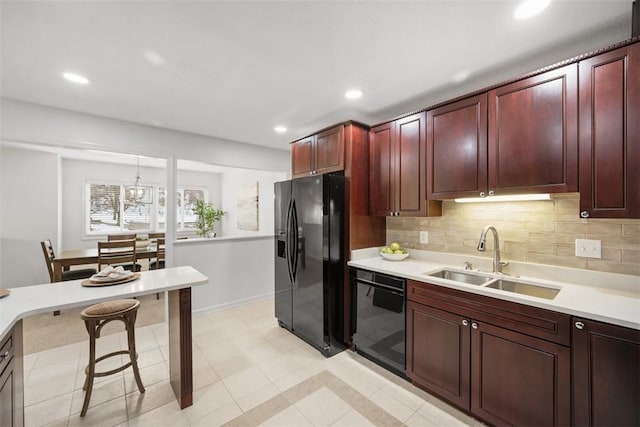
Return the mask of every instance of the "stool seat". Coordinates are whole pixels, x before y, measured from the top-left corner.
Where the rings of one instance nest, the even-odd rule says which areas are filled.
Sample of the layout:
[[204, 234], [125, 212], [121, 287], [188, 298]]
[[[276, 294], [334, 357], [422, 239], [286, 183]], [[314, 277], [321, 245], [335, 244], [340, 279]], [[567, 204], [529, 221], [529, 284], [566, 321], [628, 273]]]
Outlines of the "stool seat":
[[[84, 321], [90, 338], [89, 363], [85, 369], [86, 376], [83, 388], [86, 392], [80, 417], [85, 417], [89, 405], [94, 379], [98, 377], [110, 375], [132, 367], [135, 379], [140, 392], [144, 394], [145, 390], [141, 380], [137, 363], [137, 355], [135, 347], [135, 321], [140, 302], [133, 299], [122, 299], [95, 304], [81, 311], [81, 317]], [[96, 358], [96, 339], [100, 337], [100, 332], [107, 323], [115, 320], [122, 321], [126, 327], [128, 342], [128, 349], [111, 352]], [[96, 364], [110, 357], [129, 354], [129, 362], [119, 367], [103, 372], [95, 372]]]

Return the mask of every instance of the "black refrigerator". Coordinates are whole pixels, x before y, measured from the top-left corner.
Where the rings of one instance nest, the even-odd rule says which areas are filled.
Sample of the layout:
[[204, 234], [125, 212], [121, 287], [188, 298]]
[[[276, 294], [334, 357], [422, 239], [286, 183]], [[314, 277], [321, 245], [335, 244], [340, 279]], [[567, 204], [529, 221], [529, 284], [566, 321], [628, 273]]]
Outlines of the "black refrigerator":
[[345, 262], [344, 247], [344, 213], [345, 179], [342, 175], [324, 174], [275, 183], [275, 313], [279, 324], [318, 349], [326, 356], [330, 356], [344, 349], [344, 267]]

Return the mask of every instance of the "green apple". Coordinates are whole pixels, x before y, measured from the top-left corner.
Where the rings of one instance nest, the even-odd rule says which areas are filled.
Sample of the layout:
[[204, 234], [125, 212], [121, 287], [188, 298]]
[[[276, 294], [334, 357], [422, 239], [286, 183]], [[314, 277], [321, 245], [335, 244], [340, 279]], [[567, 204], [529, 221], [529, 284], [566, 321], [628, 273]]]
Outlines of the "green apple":
[[402, 248], [401, 247], [397, 242], [394, 242], [390, 245], [390, 249], [394, 250], [392, 251], [396, 251]]
[[403, 250], [399, 249], [398, 250], [394, 250], [393, 253], [396, 254], [404, 254]]

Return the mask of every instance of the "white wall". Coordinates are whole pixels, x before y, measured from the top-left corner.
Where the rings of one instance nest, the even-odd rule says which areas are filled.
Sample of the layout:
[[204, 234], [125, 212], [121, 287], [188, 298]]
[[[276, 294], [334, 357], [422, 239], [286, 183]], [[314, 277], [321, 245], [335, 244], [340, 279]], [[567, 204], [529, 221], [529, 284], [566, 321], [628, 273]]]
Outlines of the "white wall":
[[0, 288], [7, 288], [45, 283], [50, 282], [40, 244], [46, 238], [51, 239], [55, 249], [57, 244], [58, 220], [58, 183], [59, 163], [57, 154], [18, 149], [0, 145]]
[[[287, 174], [283, 172], [276, 172], [256, 171], [243, 169], [228, 172], [223, 174], [221, 183], [222, 203], [223, 208], [227, 213], [221, 221], [222, 236], [245, 236], [273, 234], [274, 226], [274, 183], [287, 179]], [[238, 213], [237, 203], [238, 201], [238, 191], [240, 187], [246, 184], [250, 184], [258, 182], [259, 195], [258, 214], [258, 231], [239, 230], [237, 227]]]
[[242, 304], [274, 295], [274, 246], [273, 237], [254, 237], [256, 238], [222, 239], [200, 239], [192, 241], [181, 241], [174, 244], [175, 258], [175, 266], [191, 265], [209, 278], [209, 282], [201, 286], [192, 287], [192, 308], [194, 312], [210, 312]]
[[213, 164], [282, 172], [288, 172], [290, 167], [290, 157], [288, 145], [280, 150], [156, 127], [54, 108], [10, 99], [2, 98], [1, 103], [2, 115], [1, 140], [23, 142], [79, 148], [101, 149], [118, 152], [168, 158], [171, 154], [180, 159], [190, 160]]

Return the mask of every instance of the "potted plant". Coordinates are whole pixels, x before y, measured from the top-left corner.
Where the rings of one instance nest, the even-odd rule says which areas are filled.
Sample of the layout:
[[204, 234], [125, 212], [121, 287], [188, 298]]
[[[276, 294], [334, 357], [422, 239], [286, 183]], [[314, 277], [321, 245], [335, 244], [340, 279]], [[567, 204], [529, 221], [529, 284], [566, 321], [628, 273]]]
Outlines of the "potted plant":
[[215, 209], [212, 204], [201, 200], [197, 200], [194, 212], [197, 217], [196, 222], [197, 234], [203, 237], [208, 237], [213, 234], [215, 222], [220, 220], [226, 213], [226, 212], [220, 209]]

